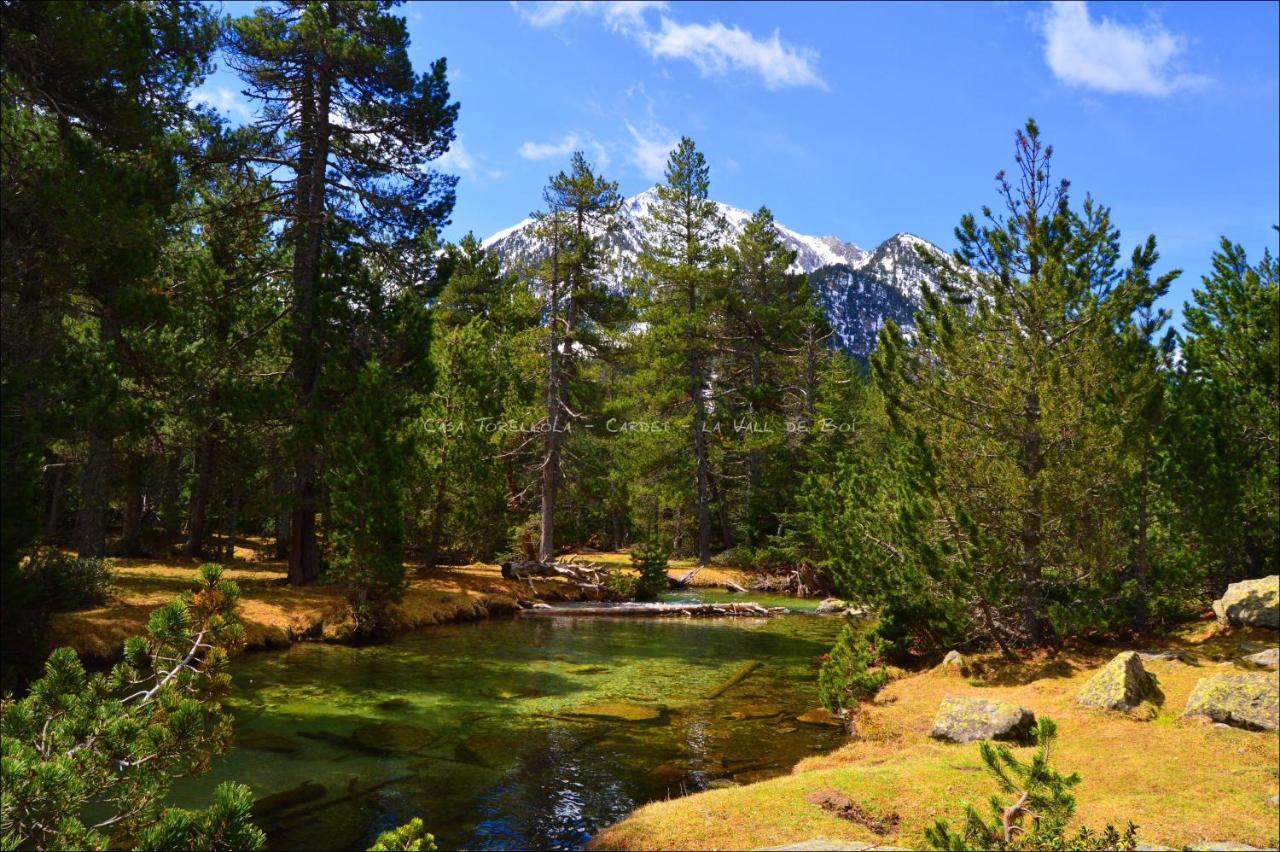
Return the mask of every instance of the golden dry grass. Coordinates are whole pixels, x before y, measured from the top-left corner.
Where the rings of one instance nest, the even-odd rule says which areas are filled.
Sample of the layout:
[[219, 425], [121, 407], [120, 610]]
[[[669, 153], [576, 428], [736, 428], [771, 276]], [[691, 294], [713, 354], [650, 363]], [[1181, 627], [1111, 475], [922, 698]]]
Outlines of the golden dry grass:
[[[644, 807], [600, 834], [593, 846], [610, 849], [673, 849], [758, 848], [821, 836], [920, 848], [923, 827], [941, 816], [957, 824], [966, 800], [985, 810], [987, 798], [998, 790], [982, 769], [975, 745], [945, 744], [927, 736], [940, 701], [947, 695], [1003, 697], [1057, 720], [1061, 737], [1053, 759], [1057, 768], [1079, 773], [1077, 822], [1090, 825], [1137, 823], [1140, 841], [1178, 847], [1212, 839], [1272, 848], [1280, 841], [1276, 808], [1266, 800], [1277, 793], [1277, 735], [1213, 726], [1178, 718], [1197, 679], [1230, 668], [1235, 644], [1246, 637], [1275, 643], [1276, 635], [1209, 635], [1197, 629], [1160, 646], [1188, 648], [1198, 656], [1195, 664], [1157, 660], [1146, 665], [1158, 678], [1166, 699], [1152, 722], [1075, 706], [1078, 689], [1120, 649], [1076, 649], [1018, 667], [991, 664], [981, 680], [944, 672], [941, 668], [897, 680], [885, 688], [882, 700], [892, 702], [865, 708], [860, 727], [867, 738], [799, 764], [790, 775], [737, 788], [710, 791]], [[881, 838], [860, 825], [830, 815], [805, 799], [813, 791], [835, 788], [875, 815], [899, 814], [898, 830]]]
[[[738, 567], [718, 566], [706, 566], [697, 572], [690, 581], [691, 586], [709, 588], [723, 588], [729, 582], [744, 586], [749, 582], [751, 575], [749, 571]], [[631, 564], [629, 551], [603, 551], [585, 550], [569, 554], [570, 558], [597, 563], [614, 568], [629, 568]], [[668, 564], [668, 575], [674, 579], [682, 578], [696, 567], [696, 561], [688, 558], [671, 558]]]
[[[114, 559], [115, 582], [112, 596], [103, 607], [54, 615], [50, 623], [54, 644], [73, 647], [83, 658], [101, 661], [115, 659], [125, 638], [143, 633], [150, 611], [196, 584], [199, 560], [175, 557], [163, 559]], [[410, 563], [410, 582], [403, 601], [392, 609], [393, 630], [406, 631], [455, 620], [470, 620], [513, 610], [517, 599], [576, 599], [580, 591], [563, 580], [549, 579], [518, 583], [504, 580], [497, 565], [477, 564], [429, 569]], [[238, 560], [225, 566], [224, 576], [238, 583], [243, 593], [238, 612], [246, 634], [247, 649], [286, 645], [304, 638], [319, 638], [344, 615], [345, 601], [341, 588], [319, 584], [300, 588], [289, 587], [284, 562]]]

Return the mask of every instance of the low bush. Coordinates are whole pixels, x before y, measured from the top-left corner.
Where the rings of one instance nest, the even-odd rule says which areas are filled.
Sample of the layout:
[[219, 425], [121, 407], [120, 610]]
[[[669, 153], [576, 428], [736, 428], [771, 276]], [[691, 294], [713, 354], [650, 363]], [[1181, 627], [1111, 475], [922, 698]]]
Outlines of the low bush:
[[638, 544], [630, 552], [630, 560], [638, 575], [635, 598], [639, 600], [652, 600], [668, 587], [669, 581], [667, 572], [671, 551], [670, 544], [660, 538]]
[[871, 668], [878, 657], [864, 627], [846, 624], [841, 630], [819, 673], [819, 694], [823, 705], [834, 713], [854, 709], [859, 701], [872, 698], [888, 680], [887, 672], [882, 668]]

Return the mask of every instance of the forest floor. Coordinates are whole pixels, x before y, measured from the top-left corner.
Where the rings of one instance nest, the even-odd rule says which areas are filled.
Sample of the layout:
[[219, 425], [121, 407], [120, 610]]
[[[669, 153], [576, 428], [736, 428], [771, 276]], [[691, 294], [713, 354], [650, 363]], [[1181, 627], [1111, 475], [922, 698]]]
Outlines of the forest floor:
[[[1275, 803], [1280, 744], [1274, 732], [1254, 732], [1179, 719], [1190, 692], [1200, 678], [1236, 668], [1242, 640], [1276, 645], [1275, 631], [1220, 633], [1202, 621], [1177, 635], [1133, 646], [1132, 650], [1184, 649], [1189, 659], [1145, 662], [1165, 695], [1151, 720], [1076, 706], [1075, 695], [1089, 678], [1124, 647], [1078, 647], [1013, 666], [991, 657], [970, 660], [969, 675], [941, 667], [897, 678], [858, 717], [860, 737], [832, 753], [804, 760], [788, 775], [739, 787], [712, 790], [648, 805], [598, 835], [592, 846], [599, 849], [752, 849], [819, 839], [924, 849], [923, 828], [940, 817], [961, 828], [965, 801], [989, 816], [988, 799], [1000, 791], [982, 765], [976, 744], [956, 745], [929, 738], [934, 713], [946, 695], [1012, 700], [1059, 723], [1059, 739], [1051, 760], [1055, 769], [1080, 772], [1076, 825], [1137, 824], [1139, 842], [1182, 848], [1210, 840], [1273, 849], [1280, 843]], [[844, 797], [855, 804], [842, 819], [821, 805]]]
[[[237, 582], [242, 592], [238, 615], [245, 629], [246, 650], [279, 647], [310, 639], [333, 639], [339, 636], [345, 617], [345, 600], [341, 587], [321, 583], [299, 588], [287, 586], [287, 563], [265, 557], [267, 544], [248, 541], [237, 547], [235, 560], [222, 560], [225, 578]], [[118, 658], [126, 637], [144, 634], [151, 611], [197, 584], [199, 564], [213, 560], [178, 557], [156, 558], [115, 558], [111, 559], [114, 576], [111, 596], [102, 606], [52, 615], [50, 629], [53, 646], [70, 646], [88, 661], [108, 662]], [[480, 563], [432, 568], [408, 562], [409, 585], [403, 601], [391, 609], [391, 632], [403, 633], [433, 625], [514, 613], [519, 601], [562, 601], [583, 599], [583, 590], [563, 578], [542, 578], [517, 582], [504, 579], [497, 564]], [[692, 579], [695, 586], [722, 586], [726, 580], [744, 582], [746, 571], [704, 568]], [[614, 567], [629, 567], [628, 554], [591, 552], [572, 555], [578, 560], [602, 563]], [[670, 575], [680, 577], [694, 566], [689, 561], [671, 560]]]

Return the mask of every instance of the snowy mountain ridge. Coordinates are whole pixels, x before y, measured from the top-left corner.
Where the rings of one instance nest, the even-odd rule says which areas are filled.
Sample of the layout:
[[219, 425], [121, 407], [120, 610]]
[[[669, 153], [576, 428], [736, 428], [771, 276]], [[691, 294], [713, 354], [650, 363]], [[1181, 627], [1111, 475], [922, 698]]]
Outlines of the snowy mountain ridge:
[[[933, 271], [919, 257], [917, 246], [944, 255], [940, 248], [918, 236], [904, 232], [893, 235], [870, 251], [834, 236], [807, 236], [775, 222], [779, 234], [787, 247], [797, 253], [790, 270], [810, 276], [832, 326], [836, 343], [853, 354], [867, 355], [874, 346], [877, 332], [889, 318], [908, 328], [920, 303], [922, 283], [936, 283]], [[656, 187], [625, 199], [620, 209], [617, 229], [609, 242], [618, 286], [633, 272], [645, 242], [643, 222], [657, 197]], [[527, 218], [484, 239], [481, 245], [496, 252], [508, 267], [539, 261], [546, 253], [532, 230], [533, 218]], [[728, 225], [723, 235], [727, 244], [736, 240], [754, 214], [746, 210], [716, 201], [718, 213]]]

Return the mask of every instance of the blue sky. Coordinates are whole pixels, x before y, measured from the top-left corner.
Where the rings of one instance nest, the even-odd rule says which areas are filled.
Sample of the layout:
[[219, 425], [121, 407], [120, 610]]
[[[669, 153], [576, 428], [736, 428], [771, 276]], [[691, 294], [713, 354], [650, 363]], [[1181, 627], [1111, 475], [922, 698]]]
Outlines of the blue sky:
[[[537, 207], [546, 177], [566, 164], [570, 150], [581, 149], [629, 195], [657, 181], [668, 147], [681, 135], [693, 136], [711, 163], [713, 198], [744, 208], [769, 205], [780, 221], [804, 234], [833, 234], [868, 248], [898, 231], [910, 231], [950, 249], [959, 215], [995, 201], [993, 175], [1012, 164], [1012, 134], [1030, 116], [1055, 148], [1056, 174], [1070, 179], [1078, 201], [1087, 192], [1111, 207], [1127, 249], [1151, 232], [1157, 234], [1165, 267], [1185, 270], [1167, 303], [1176, 309], [1198, 282], [1222, 233], [1243, 244], [1253, 256], [1278, 245], [1272, 226], [1280, 219], [1280, 4], [1256, 3], [477, 3], [417, 3], [401, 6], [412, 36], [411, 56], [419, 70], [440, 55], [448, 58], [452, 91], [461, 104], [458, 141], [441, 166], [461, 176], [449, 238], [473, 230], [481, 237], [514, 223]], [[247, 114], [235, 77], [219, 69], [199, 92], [236, 120]], [[227, 13], [240, 14], [253, 4], [227, 3]]]

